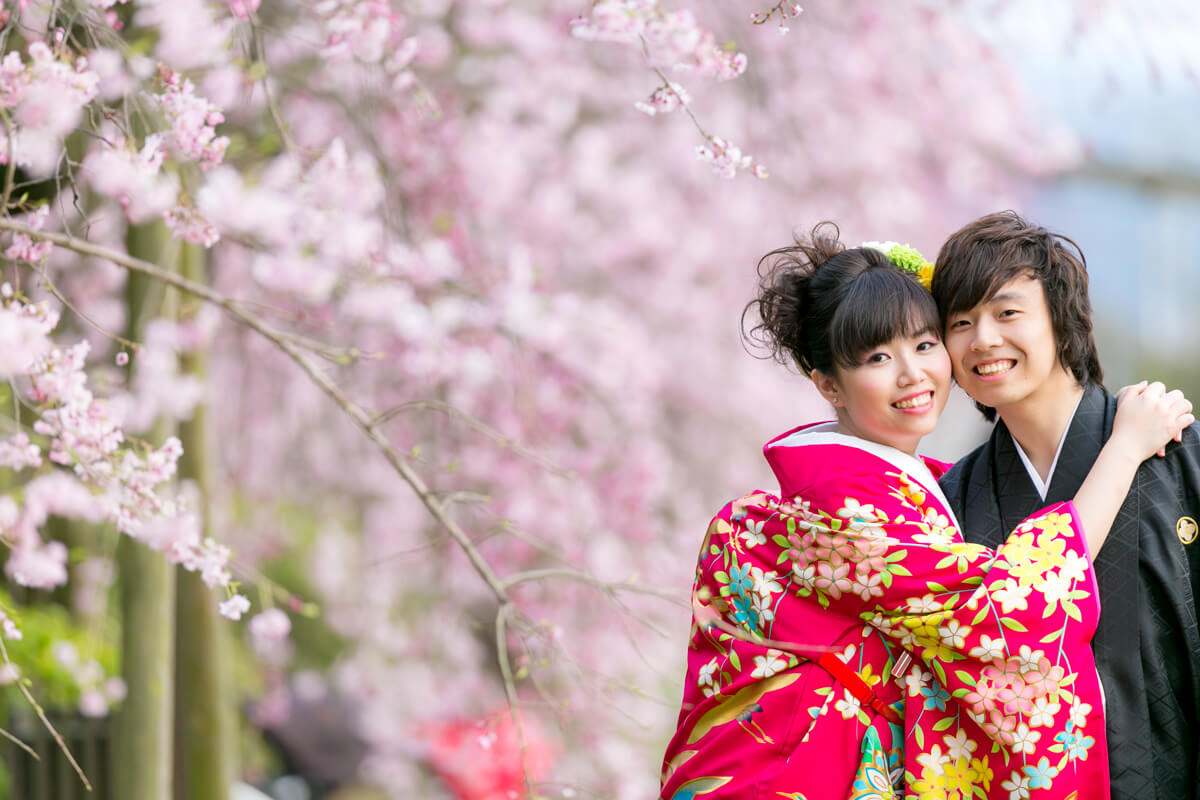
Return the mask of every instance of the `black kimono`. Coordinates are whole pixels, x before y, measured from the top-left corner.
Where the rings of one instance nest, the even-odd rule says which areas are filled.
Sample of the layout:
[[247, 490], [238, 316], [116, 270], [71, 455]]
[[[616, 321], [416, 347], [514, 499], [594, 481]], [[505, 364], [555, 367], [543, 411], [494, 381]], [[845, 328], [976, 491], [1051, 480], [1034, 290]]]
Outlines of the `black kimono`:
[[[1195, 424], [1184, 432], [1182, 444], [1169, 443], [1165, 458], [1152, 458], [1139, 468], [1132, 487], [1095, 562], [1102, 612], [1093, 646], [1106, 697], [1106, 724], [1113, 800], [1200, 800], [1200, 616], [1200, 450], [1200, 431]], [[1088, 386], [1070, 425], [1044, 501], [1038, 494], [1003, 422], [998, 422], [989, 441], [960, 460], [940, 481], [968, 541], [995, 547], [1023, 519], [1044, 505], [1072, 499], [1111, 433], [1117, 400], [1098, 385]]]

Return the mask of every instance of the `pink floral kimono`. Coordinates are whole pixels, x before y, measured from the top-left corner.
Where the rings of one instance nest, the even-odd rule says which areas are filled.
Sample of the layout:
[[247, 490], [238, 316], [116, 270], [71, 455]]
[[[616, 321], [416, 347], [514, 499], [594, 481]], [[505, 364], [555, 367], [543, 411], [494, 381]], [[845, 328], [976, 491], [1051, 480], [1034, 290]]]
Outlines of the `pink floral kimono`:
[[700, 554], [693, 594], [693, 628], [682, 710], [664, 759], [661, 796], [665, 800], [740, 798], [747, 800], [854, 800], [970, 798], [1091, 800], [1109, 797], [1101, 693], [1089, 644], [1099, 613], [1094, 575], [1073, 504], [1057, 504], [1022, 522], [997, 551], [963, 542], [936, 481], [947, 465], [835, 432], [828, 423], [790, 431], [767, 444], [764, 452], [780, 483], [780, 496], [756, 492], [727, 505], [711, 522]]

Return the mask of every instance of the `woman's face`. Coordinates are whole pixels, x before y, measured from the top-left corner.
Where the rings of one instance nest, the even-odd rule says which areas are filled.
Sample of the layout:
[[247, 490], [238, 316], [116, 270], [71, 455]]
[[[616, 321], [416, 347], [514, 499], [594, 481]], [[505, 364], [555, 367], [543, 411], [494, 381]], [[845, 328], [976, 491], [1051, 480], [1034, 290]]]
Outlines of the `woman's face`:
[[862, 354], [856, 364], [849, 368], [838, 367], [831, 378], [816, 373], [818, 387], [836, 408], [841, 432], [856, 436], [914, 454], [921, 438], [932, 432], [947, 400], [951, 382], [951, 361], [937, 333], [927, 332], [914, 336], [901, 336]]

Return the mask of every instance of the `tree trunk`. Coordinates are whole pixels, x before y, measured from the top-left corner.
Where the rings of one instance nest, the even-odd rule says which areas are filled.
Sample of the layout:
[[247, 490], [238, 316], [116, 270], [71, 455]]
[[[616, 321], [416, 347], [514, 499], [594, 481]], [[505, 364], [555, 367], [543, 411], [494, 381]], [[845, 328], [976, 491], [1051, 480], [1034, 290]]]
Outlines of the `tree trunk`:
[[[234, 771], [233, 699], [230, 689], [227, 629], [217, 610], [218, 598], [197, 573], [177, 568], [176, 656], [177, 660], [176, 691], [175, 800], [229, 800]], [[207, 404], [198, 404], [191, 421], [181, 423], [179, 432], [184, 452], [179, 464], [179, 479], [193, 481], [198, 489], [198, 513], [202, 520], [202, 536], [211, 534], [211, 487], [210, 438]], [[199, 282], [205, 282], [205, 252], [196, 245], [184, 244], [181, 262], [183, 276]], [[202, 380], [206, 377], [206, 356], [199, 350], [181, 357], [181, 370]], [[190, 316], [190, 310], [184, 310], [182, 317]]]
[[[128, 693], [117, 723], [113, 768], [115, 796], [124, 800], [171, 800], [174, 628], [175, 568], [160, 554], [122, 534], [118, 548], [119, 589], [122, 617], [122, 670]], [[176, 293], [145, 277], [129, 273], [126, 295], [129, 320], [127, 337], [138, 342], [149, 318], [173, 314], [177, 303]], [[127, 243], [129, 254], [160, 264], [170, 263], [165, 256], [170, 241], [164, 226], [158, 222], [128, 230]], [[148, 438], [151, 444], [158, 447], [172, 431], [162, 424], [156, 426]]]

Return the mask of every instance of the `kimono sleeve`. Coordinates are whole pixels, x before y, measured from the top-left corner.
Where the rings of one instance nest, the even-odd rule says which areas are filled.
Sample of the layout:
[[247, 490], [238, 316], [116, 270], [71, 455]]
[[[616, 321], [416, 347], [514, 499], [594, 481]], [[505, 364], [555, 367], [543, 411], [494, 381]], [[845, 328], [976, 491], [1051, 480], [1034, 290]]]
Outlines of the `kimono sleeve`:
[[[936, 693], [934, 709], [944, 713], [950, 700], [1002, 748], [1032, 753], [1043, 732], [1081, 731], [1090, 715], [1087, 730], [1103, 738], [1097, 679], [1088, 645], [1099, 615], [1097, 591], [1083, 533], [1073, 503], [1054, 504], [1023, 521], [996, 550], [963, 542], [938, 502], [908, 476], [899, 472], [837, 476], [771, 508], [745, 508], [747, 520], [759, 515], [769, 537], [789, 542], [790, 590], [836, 613], [854, 613], [913, 654], [917, 667], [908, 679]], [[1097, 738], [1058, 743], [1058, 753], [1068, 746], [1083, 747], [1082, 758]]]

